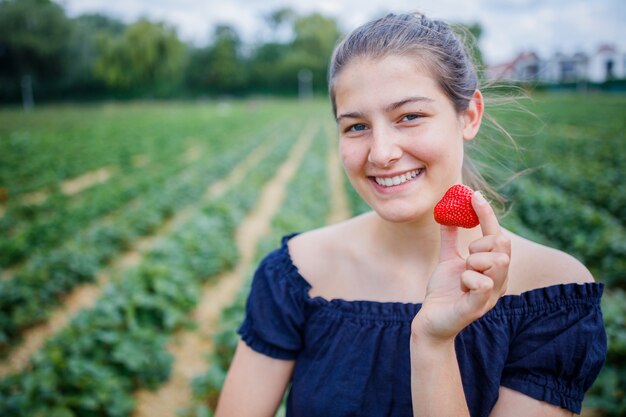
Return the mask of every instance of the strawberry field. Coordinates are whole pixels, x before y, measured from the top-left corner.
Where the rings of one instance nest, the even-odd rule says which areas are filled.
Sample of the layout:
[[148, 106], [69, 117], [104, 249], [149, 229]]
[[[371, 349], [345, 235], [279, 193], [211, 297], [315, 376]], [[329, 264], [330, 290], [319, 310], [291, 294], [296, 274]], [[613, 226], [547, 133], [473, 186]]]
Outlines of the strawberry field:
[[[326, 101], [248, 101], [215, 103], [141, 103], [46, 107], [28, 113], [4, 108], [0, 116], [0, 416], [171, 416], [178, 412], [187, 416], [210, 416], [237, 340], [235, 331], [242, 316], [247, 287], [255, 263], [287, 233], [309, 229], [367, 210], [343, 177], [336, 150], [335, 130]], [[626, 160], [626, 96], [585, 95], [537, 96], [523, 103], [531, 112], [496, 106], [492, 114], [516, 138], [516, 146], [503, 138], [469, 150], [492, 168], [487, 172], [510, 200], [501, 222], [522, 235], [567, 251], [583, 261], [607, 287], [603, 304], [609, 343], [608, 361], [586, 401], [586, 414], [613, 416], [626, 415], [626, 187], [622, 177]], [[497, 129], [486, 125], [484, 134], [496, 137]]]

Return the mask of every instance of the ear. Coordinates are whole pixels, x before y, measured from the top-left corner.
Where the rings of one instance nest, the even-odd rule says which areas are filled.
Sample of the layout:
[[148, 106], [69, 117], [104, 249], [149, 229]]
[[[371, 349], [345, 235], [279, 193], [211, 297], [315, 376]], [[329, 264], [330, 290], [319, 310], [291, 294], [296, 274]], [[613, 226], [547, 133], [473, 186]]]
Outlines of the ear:
[[476, 90], [473, 95], [470, 101], [467, 109], [462, 112], [463, 131], [463, 138], [466, 140], [472, 140], [478, 132], [480, 127], [484, 110], [484, 102], [482, 94], [479, 90]]

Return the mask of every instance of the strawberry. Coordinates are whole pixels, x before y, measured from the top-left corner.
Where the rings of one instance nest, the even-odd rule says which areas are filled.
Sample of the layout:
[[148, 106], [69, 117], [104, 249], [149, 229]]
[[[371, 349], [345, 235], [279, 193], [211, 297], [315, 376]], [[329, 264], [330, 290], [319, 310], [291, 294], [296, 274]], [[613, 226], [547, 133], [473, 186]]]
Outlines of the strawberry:
[[434, 217], [437, 223], [444, 225], [468, 228], [473, 228], [479, 224], [479, 220], [474, 210], [471, 202], [473, 190], [465, 185], [457, 184], [448, 189], [444, 196], [436, 205], [434, 209]]

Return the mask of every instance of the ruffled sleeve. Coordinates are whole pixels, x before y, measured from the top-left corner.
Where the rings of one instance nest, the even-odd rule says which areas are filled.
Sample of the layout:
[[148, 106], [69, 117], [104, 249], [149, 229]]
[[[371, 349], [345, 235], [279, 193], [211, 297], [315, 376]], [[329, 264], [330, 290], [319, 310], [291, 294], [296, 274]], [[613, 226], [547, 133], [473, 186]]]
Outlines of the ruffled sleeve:
[[267, 255], [260, 263], [254, 275], [249, 296], [246, 305], [246, 313], [244, 321], [238, 331], [245, 343], [254, 350], [271, 357], [279, 359], [295, 359], [302, 346], [302, 328], [304, 321], [304, 304], [303, 299], [304, 289], [296, 283], [293, 276], [293, 270], [285, 253], [286, 249], [283, 243], [283, 247]]
[[529, 293], [517, 301], [520, 305], [511, 305], [509, 311], [513, 313], [514, 335], [502, 377], [501, 385], [518, 391], [537, 399], [580, 413], [583, 397], [596, 378], [605, 360], [607, 345], [600, 304], [603, 284], [589, 283], [580, 285], [574, 284], [550, 287]]

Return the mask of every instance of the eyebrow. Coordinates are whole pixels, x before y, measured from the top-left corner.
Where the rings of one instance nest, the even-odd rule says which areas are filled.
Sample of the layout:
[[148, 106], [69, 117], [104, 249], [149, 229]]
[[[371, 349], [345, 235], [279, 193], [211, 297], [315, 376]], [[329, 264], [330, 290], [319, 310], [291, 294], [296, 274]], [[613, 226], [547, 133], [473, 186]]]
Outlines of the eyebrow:
[[[397, 109], [407, 104], [412, 103], [418, 103], [422, 102], [429, 103], [436, 101], [427, 97], [417, 96], [409, 97], [390, 104], [385, 107], [384, 110], [387, 113]], [[336, 119], [338, 121], [343, 118], [362, 118], [364, 113], [358, 112], [347, 112], [349, 113], [344, 113], [338, 116]]]
[[409, 97], [399, 101], [392, 103], [386, 107], [384, 108], [385, 112], [389, 112], [410, 103], [416, 103], [423, 102], [430, 103], [435, 101], [431, 98], [419, 96], [415, 96], [413, 97]]

